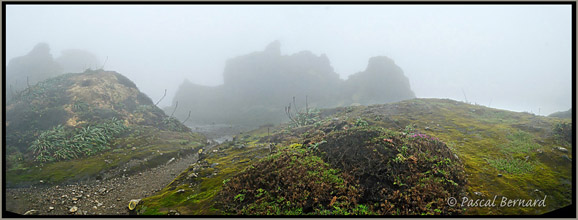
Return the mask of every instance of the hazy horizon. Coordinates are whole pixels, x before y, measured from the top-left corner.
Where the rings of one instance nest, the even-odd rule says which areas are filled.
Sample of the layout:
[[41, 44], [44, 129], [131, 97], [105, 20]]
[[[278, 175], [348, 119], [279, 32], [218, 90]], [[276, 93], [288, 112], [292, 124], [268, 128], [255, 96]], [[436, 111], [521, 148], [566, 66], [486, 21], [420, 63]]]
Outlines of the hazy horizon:
[[389, 56], [402, 68], [418, 98], [447, 98], [464, 101], [464, 92], [469, 102], [502, 109], [546, 115], [554, 112], [568, 110], [572, 104], [572, 44], [571, 7], [567, 5], [541, 5], [255, 5], [6, 5], [6, 64], [13, 58], [25, 55], [39, 42], [49, 43], [54, 59], [67, 49], [82, 49], [95, 54], [102, 64], [106, 60], [104, 69], [116, 71], [128, 77], [155, 102], [163, 96], [164, 89], [168, 89], [167, 96], [158, 106], [169, 106], [178, 87], [186, 79], [200, 85], [218, 85], [223, 83], [223, 72], [227, 59], [263, 50], [271, 41], [280, 40], [282, 54], [288, 55], [307, 50], [317, 55], [326, 54], [335, 70], [343, 80], [355, 73], [365, 70], [369, 58], [376, 56]]

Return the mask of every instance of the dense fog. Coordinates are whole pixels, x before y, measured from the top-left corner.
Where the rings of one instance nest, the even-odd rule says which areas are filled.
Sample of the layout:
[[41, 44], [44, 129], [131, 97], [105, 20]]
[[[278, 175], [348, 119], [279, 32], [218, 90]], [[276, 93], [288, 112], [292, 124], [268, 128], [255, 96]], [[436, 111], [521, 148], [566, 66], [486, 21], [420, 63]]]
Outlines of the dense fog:
[[[303, 104], [306, 95], [312, 104], [323, 107], [390, 102], [410, 98], [448, 98], [503, 109], [544, 115], [569, 109], [572, 103], [571, 40], [571, 7], [567, 5], [79, 5], [7, 5], [6, 10], [6, 34], [7, 94], [48, 77], [68, 72], [82, 72], [86, 69], [103, 69], [119, 72], [135, 82], [139, 89], [156, 102], [168, 91], [159, 106], [171, 111], [179, 99], [188, 97], [184, 87], [180, 98], [177, 90], [190, 84], [190, 99], [218, 99], [230, 105], [208, 104], [212, 100], [196, 103], [205, 106], [229, 108], [237, 101], [254, 106], [259, 104], [257, 93], [267, 97], [263, 104], [280, 103], [271, 112], [283, 113], [283, 107], [296, 95], [298, 105]], [[372, 68], [387, 70], [398, 75], [379, 81], [371, 75]], [[383, 96], [408, 88], [408, 92], [396, 99]], [[186, 107], [181, 100], [180, 119], [195, 107]], [[254, 97], [255, 101], [239, 100], [239, 93]], [[272, 44], [274, 56], [262, 55]], [[278, 71], [280, 76], [267, 78], [267, 73]], [[212, 111], [199, 106], [196, 111]], [[366, 87], [367, 92], [356, 89]], [[300, 77], [304, 81], [295, 84]], [[230, 94], [226, 98], [219, 93]], [[347, 98], [339, 99], [345, 93]]]

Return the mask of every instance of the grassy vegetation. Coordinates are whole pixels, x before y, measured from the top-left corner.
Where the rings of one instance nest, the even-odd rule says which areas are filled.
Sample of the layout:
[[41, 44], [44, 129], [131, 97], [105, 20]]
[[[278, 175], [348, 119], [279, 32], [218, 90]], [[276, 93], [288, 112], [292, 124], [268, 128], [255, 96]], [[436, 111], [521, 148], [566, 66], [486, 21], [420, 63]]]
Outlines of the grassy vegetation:
[[[206, 139], [200, 135], [190, 133], [190, 129], [175, 119], [165, 115], [163, 111], [155, 106], [147, 96], [139, 92], [135, 84], [121, 74], [99, 70], [82, 73], [61, 75], [38, 83], [15, 95], [7, 101], [6, 112], [6, 145], [7, 153], [6, 180], [8, 186], [22, 186], [43, 180], [48, 183], [60, 183], [101, 177], [105, 173], [116, 168], [126, 167], [127, 173], [164, 163], [172, 157], [177, 157], [194, 151], [206, 143]], [[135, 165], [127, 166], [129, 161]]]
[[[470, 215], [515, 214], [542, 214], [571, 204], [571, 189], [572, 175], [571, 162], [563, 157], [572, 157], [573, 147], [564, 132], [569, 130], [572, 120], [538, 116], [527, 113], [519, 113], [489, 108], [450, 100], [430, 99], [414, 99], [391, 104], [330, 109], [320, 112], [321, 118], [313, 124], [293, 128], [279, 127], [272, 129], [270, 136], [261, 135], [260, 143], [274, 143], [284, 146], [289, 146], [294, 143], [307, 143], [308, 149], [324, 149], [331, 144], [331, 139], [340, 140], [332, 142], [346, 145], [346, 140], [338, 139], [356, 130], [377, 127], [385, 128], [401, 132], [414, 141], [435, 141], [430, 138], [435, 136], [440, 141], [446, 143], [453, 155], [463, 163], [468, 182], [465, 187], [466, 195], [470, 198], [477, 198], [475, 192], [479, 192], [485, 197], [491, 198], [496, 195], [514, 199], [542, 199], [544, 195], [548, 196], [547, 207], [468, 207], [462, 214]], [[410, 161], [411, 145], [401, 143], [393, 154], [391, 164], [405, 164]], [[440, 214], [441, 208], [432, 207], [433, 203], [417, 207], [428, 209], [417, 214]], [[238, 192], [232, 198], [238, 202], [253, 198], [245, 192]], [[397, 187], [407, 187], [408, 179], [393, 179], [391, 184]], [[378, 213], [369, 203], [357, 208], [372, 213]], [[303, 209], [287, 209], [279, 213], [305, 213]], [[397, 143], [391, 135], [384, 135], [383, 139]], [[389, 214], [404, 214], [402, 210], [410, 210], [399, 208]], [[426, 195], [439, 191], [429, 189], [419, 194]], [[362, 135], [356, 143], [371, 140]], [[328, 134], [337, 130], [341, 132], [329, 139]], [[356, 155], [351, 152], [335, 151], [344, 155]], [[418, 181], [428, 181], [428, 176], [420, 176]], [[343, 171], [345, 167], [336, 167], [341, 159], [332, 166]], [[563, 152], [556, 149], [561, 146], [570, 151]], [[355, 213], [351, 210], [343, 209], [345, 214]], [[318, 212], [324, 214], [335, 213], [326, 210]], [[328, 158], [323, 159], [328, 164], [334, 163]], [[247, 211], [248, 205], [239, 209]], [[441, 199], [437, 204], [446, 205]], [[253, 205], [268, 205], [258, 202]], [[413, 178], [418, 175], [406, 175]], [[202, 212], [183, 212], [187, 213], [204, 213]], [[448, 196], [437, 196], [444, 199]], [[269, 212], [277, 213], [276, 209]], [[403, 200], [398, 200], [401, 205]]]
[[[173, 182], [156, 194], [142, 200], [142, 204], [135, 208], [140, 215], [166, 215], [171, 210], [190, 215], [250, 214], [268, 214], [299, 215], [303, 214], [338, 215], [360, 214], [399, 215], [422, 215], [450, 214], [483, 215], [542, 214], [571, 204], [572, 180], [571, 158], [573, 150], [570, 119], [553, 118], [500, 110], [450, 100], [430, 99], [414, 99], [391, 104], [330, 109], [321, 111], [315, 122], [296, 126], [283, 126], [259, 129], [236, 137], [234, 141], [201, 152], [200, 160], [181, 173]], [[447, 197], [490, 198], [494, 195], [515, 199], [542, 199], [547, 195], [546, 207], [447, 207]], [[140, 143], [141, 139], [123, 139], [126, 145]], [[170, 140], [171, 147], [187, 140]], [[566, 148], [568, 152], [561, 151], [559, 147]]]
[[81, 180], [102, 178], [103, 174], [116, 168], [121, 168], [130, 161], [139, 161], [138, 165], [127, 167], [126, 173], [128, 174], [136, 172], [143, 169], [153, 167], [165, 163], [172, 157], [176, 157], [195, 152], [206, 144], [206, 138], [199, 134], [164, 131], [154, 128], [153, 127], [131, 127], [127, 135], [118, 138], [112, 141], [107, 145], [110, 149], [104, 151], [87, 157], [54, 162], [40, 165], [32, 161], [21, 161], [15, 166], [9, 167], [6, 171], [7, 176], [6, 181], [7, 186], [19, 186], [36, 183], [40, 180], [50, 184], [56, 184], [76, 181]]
[[203, 152], [205, 158], [194, 164], [160, 192], [153, 196], [143, 199], [143, 204], [137, 207], [138, 213], [145, 215], [162, 215], [174, 210], [182, 214], [194, 215], [233, 214], [258, 215], [353, 215], [417, 215], [456, 214], [461, 212], [462, 208], [446, 206], [444, 199], [448, 196], [463, 196], [465, 184], [465, 178], [462, 165], [446, 145], [435, 138], [421, 133], [403, 133], [371, 126], [364, 119], [355, 123], [329, 120], [317, 125], [310, 125], [293, 128], [275, 128], [269, 136], [264, 128], [237, 137], [236, 142], [223, 143], [216, 152]]
[[508, 172], [506, 173], [513, 174], [520, 174], [527, 173], [533, 171], [534, 165], [530, 162], [523, 160], [515, 158], [500, 158], [498, 159], [488, 159], [488, 163], [493, 167], [501, 171]]
[[[331, 117], [344, 118], [352, 123], [359, 117], [364, 118], [370, 125], [401, 130], [407, 125], [413, 125], [420, 132], [437, 137], [448, 145], [464, 164], [469, 183], [467, 189], [470, 198], [476, 191], [489, 196], [498, 195], [510, 198], [535, 199], [548, 195], [547, 207], [537, 208], [512, 207], [508, 208], [469, 208], [464, 214], [484, 215], [491, 214], [542, 214], [571, 204], [572, 180], [571, 160], [563, 159], [563, 155], [572, 157], [573, 146], [554, 131], [556, 125], [562, 123], [572, 124], [572, 120], [532, 115], [528, 113], [520, 113], [501, 110], [449, 100], [435, 99], [414, 99], [391, 104], [356, 107], [348, 110], [344, 108], [330, 111], [336, 112]], [[507, 169], [516, 165], [522, 168], [509, 169], [515, 173], [503, 173], [503, 177], [498, 177], [498, 173], [503, 172], [500, 167]], [[553, 148], [560, 146], [567, 148], [569, 153], [561, 152]]]
[[34, 156], [36, 161], [44, 163], [90, 156], [105, 150], [110, 149], [108, 143], [128, 129], [123, 123], [115, 118], [113, 118], [109, 121], [94, 125], [89, 125], [72, 129], [68, 129], [60, 124], [52, 129], [42, 132], [36, 140], [32, 144], [30, 148]]

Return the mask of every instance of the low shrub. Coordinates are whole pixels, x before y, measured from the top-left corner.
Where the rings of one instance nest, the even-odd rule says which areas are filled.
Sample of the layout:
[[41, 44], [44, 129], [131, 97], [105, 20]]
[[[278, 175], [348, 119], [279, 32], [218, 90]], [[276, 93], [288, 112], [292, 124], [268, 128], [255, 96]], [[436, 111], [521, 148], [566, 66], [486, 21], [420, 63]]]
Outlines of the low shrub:
[[332, 168], [319, 157], [298, 145], [293, 145], [256, 163], [240, 174], [226, 182], [220, 195], [221, 199], [221, 204], [227, 212], [234, 214], [255, 215], [293, 215], [331, 213], [336, 214], [341, 210], [353, 209], [359, 198], [359, 192], [351, 178], [337, 170]]
[[73, 128], [69, 128], [59, 125], [49, 130], [42, 132], [29, 148], [34, 156], [35, 161], [42, 162], [51, 162], [72, 159], [86, 156], [90, 156], [104, 150], [109, 149], [108, 144], [111, 140], [118, 136], [128, 129], [121, 121], [114, 118], [103, 123], [95, 125], [86, 125], [85, 127]]

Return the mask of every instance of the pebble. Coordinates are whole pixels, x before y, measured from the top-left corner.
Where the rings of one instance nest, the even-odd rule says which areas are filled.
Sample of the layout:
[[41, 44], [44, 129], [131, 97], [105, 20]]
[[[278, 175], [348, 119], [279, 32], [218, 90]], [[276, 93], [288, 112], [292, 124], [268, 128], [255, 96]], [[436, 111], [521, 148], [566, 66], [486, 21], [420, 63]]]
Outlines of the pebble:
[[500, 177], [504, 176], [501, 174], [496, 175], [499, 177]]
[[474, 192], [474, 194], [478, 196], [482, 196], [483, 194], [480, 192]]
[[39, 211], [37, 210], [32, 209], [34, 210], [30, 210], [24, 213], [24, 215], [38, 215], [39, 213]]
[[184, 189], [180, 189], [176, 192], [178, 193], [182, 193], [186, 191]]
[[556, 150], [557, 148], [557, 150], [565, 153], [568, 152], [568, 149], [561, 147], [555, 147]]
[[74, 213], [78, 211], [78, 207], [74, 206], [72, 207], [71, 207], [69, 211], [70, 213]]
[[49, 206], [49, 211], [51, 211], [55, 209], [55, 208], [51, 206], [50, 208]]

